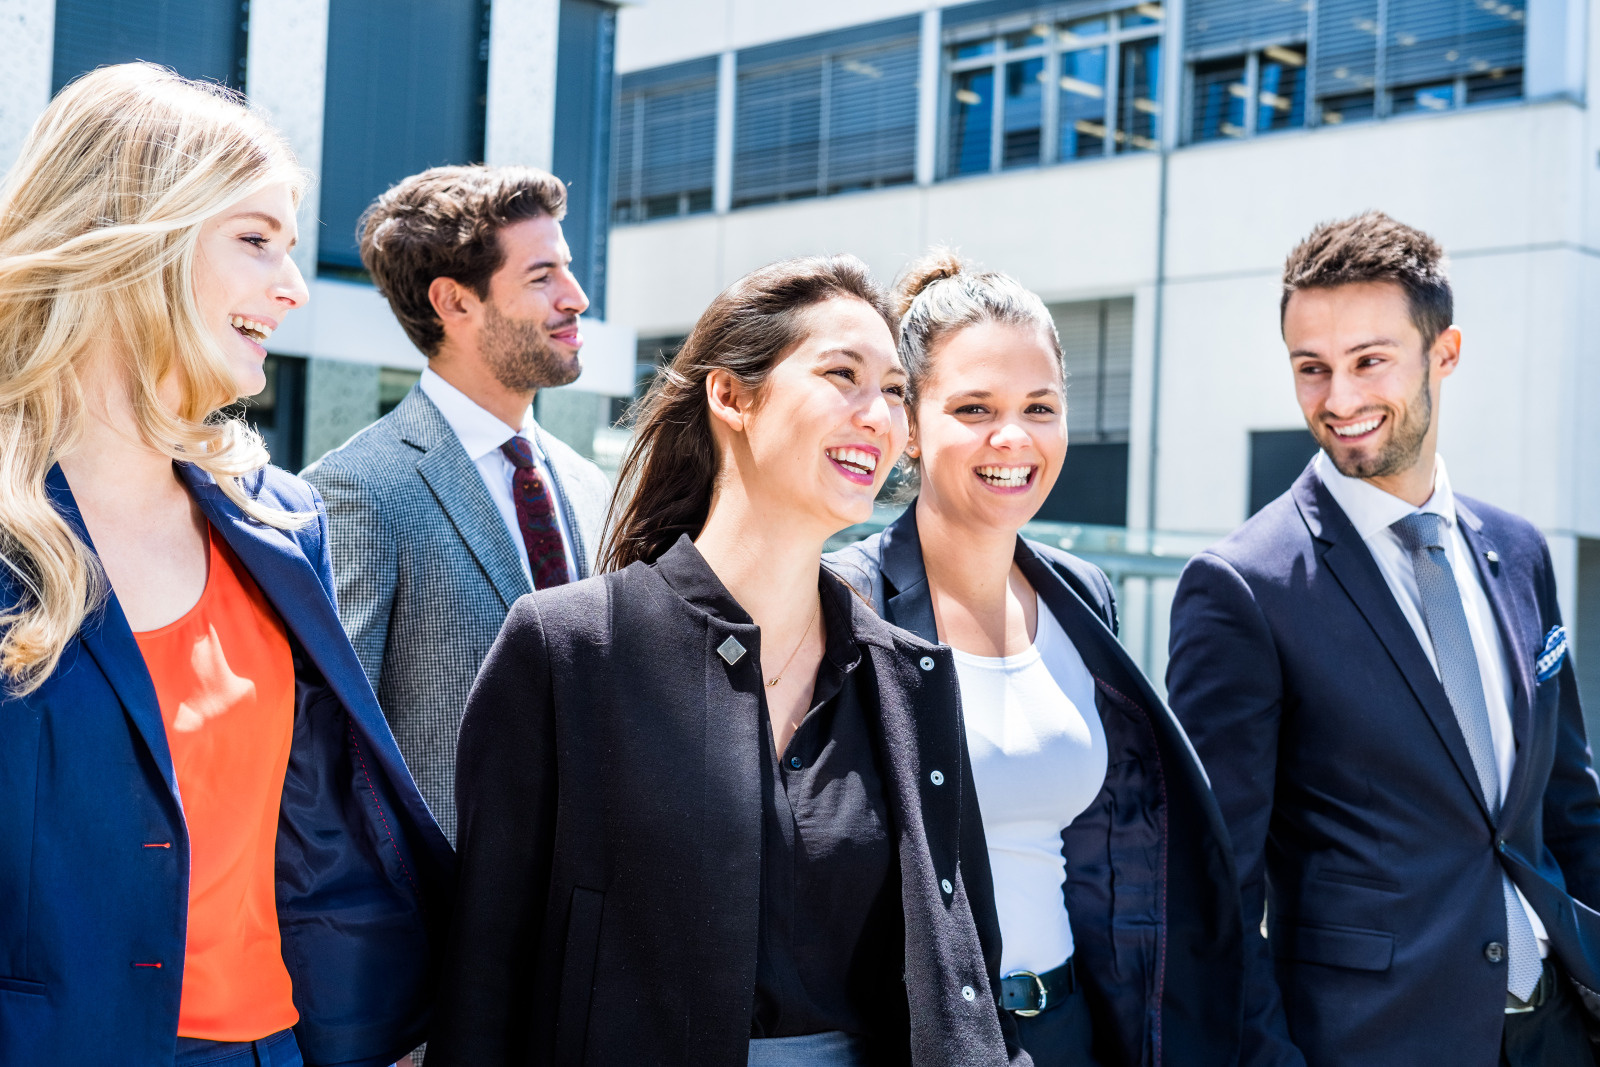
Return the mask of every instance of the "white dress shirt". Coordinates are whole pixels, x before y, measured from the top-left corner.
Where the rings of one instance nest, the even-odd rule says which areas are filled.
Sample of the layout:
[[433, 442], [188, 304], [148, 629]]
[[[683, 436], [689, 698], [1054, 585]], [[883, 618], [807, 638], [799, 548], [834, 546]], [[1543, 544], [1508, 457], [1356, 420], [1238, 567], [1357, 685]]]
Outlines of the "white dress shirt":
[[[1442, 456], [1435, 459], [1434, 488], [1429, 500], [1419, 508], [1365, 481], [1340, 474], [1324, 452], [1315, 457], [1315, 472], [1363, 539], [1437, 676], [1439, 668], [1424, 618], [1411, 555], [1390, 525], [1412, 513], [1431, 513], [1442, 517], [1446, 531], [1445, 547], [1463, 605], [1483, 687], [1502, 798], [1507, 795], [1516, 749], [1510, 710], [1514, 702], [1513, 681], [1497, 622], [1472, 554], [1457, 520], [1453, 494]], [[1547, 931], [1524, 897], [1522, 902], [1539, 941], [1541, 956], [1547, 955]]]
[[517, 518], [513, 494], [513, 477], [516, 468], [500, 449], [513, 436], [520, 436], [529, 442], [537, 471], [549, 493], [566, 557], [569, 581], [576, 581], [579, 577], [574, 549], [559, 491], [539, 442], [531, 406], [524, 412], [520, 428], [510, 426], [478, 404], [428, 367], [421, 375], [418, 385], [438, 409], [475, 465], [491, 498], [502, 517], [522, 568], [532, 584], [531, 571], [526, 548]]
[[1038, 604], [1035, 642], [1022, 653], [1008, 657], [983, 657], [953, 649], [971, 763], [987, 843], [1002, 944], [1001, 975], [1023, 970], [1041, 974], [1064, 963], [1074, 953], [1074, 940], [1062, 893], [1066, 877], [1061, 832], [1095, 800], [1105, 782], [1108, 764], [1107, 738], [1095, 704], [1095, 684], [1080, 654], [1042, 600]]

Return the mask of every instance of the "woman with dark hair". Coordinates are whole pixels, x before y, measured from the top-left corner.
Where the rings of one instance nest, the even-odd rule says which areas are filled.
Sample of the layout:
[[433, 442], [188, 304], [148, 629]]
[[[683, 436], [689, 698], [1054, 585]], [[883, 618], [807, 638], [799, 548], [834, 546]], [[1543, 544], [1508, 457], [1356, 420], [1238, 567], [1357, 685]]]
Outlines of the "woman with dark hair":
[[1018, 534], [1046, 499], [1067, 458], [1066, 386], [1061, 349], [1051, 317], [1040, 299], [1004, 274], [974, 271], [950, 253], [936, 253], [912, 268], [900, 284], [900, 355], [909, 376], [910, 460], [920, 495], [889, 529], [829, 559], [893, 624], [951, 648], [959, 679], [964, 723], [985, 831], [1003, 944], [999, 989], [1002, 1008], [1017, 1019], [1019, 1041], [1038, 1067], [1233, 1064], [1239, 1045], [1242, 950], [1239, 897], [1228, 839], [1206, 778], [1181, 728], [1115, 638], [1116, 616], [1110, 584], [1097, 566]]
[[905, 442], [907, 427], [890, 307], [857, 259], [844, 256], [778, 262], [738, 280], [714, 301], [643, 403], [614, 504], [603, 576], [519, 599], [478, 678], [462, 726], [456, 775], [463, 879], [430, 1064], [691, 1064], [697, 1067], [1003, 1064], [1013, 1056], [987, 977], [999, 961], [987, 860], [965, 756], [950, 653], [889, 627], [819, 562], [825, 539], [870, 515], [874, 498]]

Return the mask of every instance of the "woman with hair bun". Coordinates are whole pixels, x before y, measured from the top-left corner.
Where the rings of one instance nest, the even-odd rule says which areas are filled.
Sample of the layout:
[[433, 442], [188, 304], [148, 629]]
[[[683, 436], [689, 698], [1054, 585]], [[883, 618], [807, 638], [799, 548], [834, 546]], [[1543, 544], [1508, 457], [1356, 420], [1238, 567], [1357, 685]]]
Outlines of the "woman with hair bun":
[[271, 466], [260, 439], [225, 407], [264, 388], [265, 339], [308, 295], [289, 253], [304, 176], [280, 137], [230, 92], [143, 63], [102, 68], [66, 87], [42, 114], [0, 192], [0, 1064], [109, 1065], [389, 1064], [423, 1040], [453, 859], [408, 774], [335, 611], [322, 504], [306, 483]]
[[1241, 918], [1230, 847], [1208, 782], [1180, 726], [1117, 641], [1112, 591], [1104, 573], [1086, 561], [1018, 535], [1044, 502], [1068, 458], [1066, 374], [1054, 324], [1040, 299], [1004, 274], [977, 270], [943, 250], [914, 265], [899, 284], [900, 354], [910, 380], [908, 465], [920, 492], [901, 518], [882, 532], [829, 558], [893, 624], [951, 648], [960, 687], [967, 740], [984, 827], [1003, 942], [999, 999], [1035, 1065], [1220, 1065], [1235, 1063], [1240, 1034]]
[[949, 653], [886, 625], [819, 561], [825, 539], [866, 517], [906, 438], [904, 386], [889, 303], [857, 259], [840, 256], [773, 263], [738, 280], [714, 300], [643, 402], [610, 520], [602, 576], [525, 596], [516, 603], [475, 684], [461, 729], [457, 774], [462, 883], [431, 1066], [692, 1064], [696, 1067], [838, 1067], [1003, 1065], [1014, 1056], [987, 977], [999, 960], [987, 861], [962, 744], [955, 675]]

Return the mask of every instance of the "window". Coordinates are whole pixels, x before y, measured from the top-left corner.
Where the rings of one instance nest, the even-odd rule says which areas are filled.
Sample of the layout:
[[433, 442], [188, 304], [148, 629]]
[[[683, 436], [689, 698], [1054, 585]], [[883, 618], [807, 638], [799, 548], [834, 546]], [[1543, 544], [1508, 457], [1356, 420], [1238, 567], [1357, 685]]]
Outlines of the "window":
[[1278, 431], [1251, 431], [1250, 436], [1250, 458], [1248, 514], [1252, 516], [1290, 488], [1319, 449], [1315, 440], [1306, 428]]
[[407, 369], [380, 367], [378, 373], [378, 406], [377, 411], [379, 418], [392, 412], [407, 395], [420, 378], [420, 372]]
[[945, 32], [949, 73], [945, 174], [957, 175], [1098, 157], [1120, 152], [1156, 149], [1159, 142], [1161, 4], [1152, 2], [1109, 14], [1070, 19], [1046, 11], [1015, 25], [1013, 19], [949, 26]]
[[610, 397], [610, 424], [614, 427], [627, 427], [630, 423], [633, 406], [647, 394], [659, 371], [671, 361], [686, 339], [684, 335], [661, 337], [640, 337], [636, 345], [635, 384], [633, 397]]
[[1069, 447], [1063, 471], [1037, 518], [1044, 521], [1074, 522], [1116, 526], [1127, 525], [1128, 441], [1131, 419], [1133, 300], [1125, 298], [1055, 305], [1050, 308], [1060, 338], [1067, 374], [1067, 408]]
[[1333, 125], [1418, 111], [1442, 111], [1521, 95], [1525, 0], [1323, 0], [1302, 5], [1280, 0], [1193, 0], [1187, 10], [1188, 85], [1186, 130], [1190, 142], [1239, 137], [1308, 125]]
[[589, 297], [591, 316], [605, 320], [606, 275], [613, 177], [612, 167], [616, 6], [604, 0], [559, 0], [555, 106], [555, 129], [560, 131], [552, 147], [552, 169], [567, 185], [566, 213], [561, 223], [573, 259], [571, 270]]
[[239, 411], [250, 425], [261, 435], [272, 463], [290, 471], [299, 470], [303, 463], [304, 445], [306, 359], [269, 354], [264, 362], [265, 386], [260, 392], [239, 402]]
[[713, 207], [717, 102], [717, 64], [715, 58], [625, 75], [621, 80], [614, 152], [613, 220], [624, 223], [710, 211]]
[[55, 7], [52, 83], [52, 94], [77, 76], [101, 66], [143, 59], [170, 67], [187, 77], [209, 79], [244, 89], [249, 0], [57, 0]]
[[917, 116], [918, 20], [902, 20], [744, 51], [738, 57], [732, 202], [735, 207], [906, 183], [914, 180]]
[[487, 5], [480, 0], [330, 0], [324, 126], [319, 267], [337, 273], [361, 270], [356, 232], [358, 217], [376, 196], [399, 180], [432, 166], [481, 161], [483, 154], [487, 56]]

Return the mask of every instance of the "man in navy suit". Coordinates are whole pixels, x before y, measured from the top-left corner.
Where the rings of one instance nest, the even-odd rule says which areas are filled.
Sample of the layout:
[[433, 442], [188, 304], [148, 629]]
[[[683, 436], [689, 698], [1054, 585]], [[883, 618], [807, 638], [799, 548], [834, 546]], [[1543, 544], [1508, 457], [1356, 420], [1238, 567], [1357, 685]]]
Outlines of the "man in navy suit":
[[1454, 493], [1436, 445], [1441, 386], [1459, 364], [1461, 340], [1437, 243], [1379, 212], [1317, 227], [1288, 257], [1280, 319], [1299, 403], [1322, 450], [1288, 492], [1186, 567], [1173, 604], [1169, 699], [1207, 768], [1235, 847], [1250, 939], [1242, 1064], [1483, 1067], [1593, 1064], [1586, 1026], [1600, 980], [1600, 792], [1591, 763], [1547, 546], [1524, 519]]

